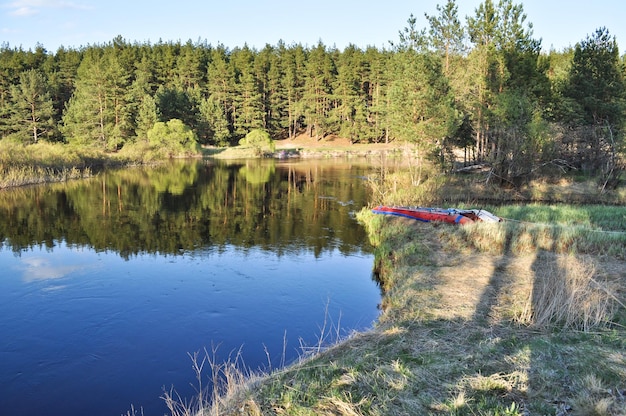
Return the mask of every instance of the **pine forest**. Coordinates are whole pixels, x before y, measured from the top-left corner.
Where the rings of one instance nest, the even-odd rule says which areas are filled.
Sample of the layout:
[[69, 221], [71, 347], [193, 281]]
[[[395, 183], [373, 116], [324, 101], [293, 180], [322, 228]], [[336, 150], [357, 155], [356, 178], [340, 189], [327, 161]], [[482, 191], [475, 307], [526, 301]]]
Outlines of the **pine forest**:
[[575, 46], [561, 51], [542, 51], [541, 40], [533, 37], [532, 22], [528, 22], [522, 6], [510, 0], [485, 0], [465, 20], [459, 17], [455, 0], [449, 0], [426, 17], [428, 26], [420, 29], [413, 15], [386, 48], [348, 46], [342, 50], [321, 43], [309, 45], [277, 43], [258, 50], [244, 45], [231, 48], [202, 41], [142, 43], [128, 41], [119, 35], [107, 44], [47, 51], [42, 44], [30, 51], [4, 44], [0, 47], [0, 141], [28, 146], [41, 141], [111, 152], [145, 143], [191, 151], [199, 145], [234, 146], [252, 130], [262, 129], [274, 139], [287, 139], [303, 134], [322, 140], [331, 135], [348, 138], [353, 143], [410, 143], [445, 169], [450, 169], [454, 158], [470, 163], [489, 162], [498, 178], [515, 183], [542, 166], [556, 166], [560, 169], [574, 168], [600, 175], [609, 183], [616, 181], [623, 166], [624, 124], [626, 119], [625, 56], [620, 56], [616, 40], [605, 27], [595, 28], [584, 40], [571, 39]]

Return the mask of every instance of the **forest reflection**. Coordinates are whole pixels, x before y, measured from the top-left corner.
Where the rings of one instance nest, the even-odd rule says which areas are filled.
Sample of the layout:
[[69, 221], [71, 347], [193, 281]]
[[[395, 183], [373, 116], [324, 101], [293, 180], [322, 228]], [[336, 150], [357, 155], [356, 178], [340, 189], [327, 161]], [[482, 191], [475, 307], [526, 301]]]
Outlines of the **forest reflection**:
[[369, 250], [365, 233], [362, 227], [346, 223], [355, 221], [350, 214], [368, 203], [368, 189], [362, 178], [369, 170], [368, 164], [361, 162], [247, 160], [231, 162], [185, 160], [151, 168], [133, 168], [106, 172], [87, 180], [6, 190], [0, 192], [0, 242], [17, 252], [36, 246], [54, 247], [60, 240], [71, 246], [88, 246], [98, 251], [115, 251], [125, 258], [141, 253], [158, 253], [164, 255], [174, 255], [200, 250], [218, 250], [228, 244], [244, 248], [257, 247], [278, 252], [310, 250], [318, 256], [325, 250], [338, 250], [345, 255], [357, 251]]

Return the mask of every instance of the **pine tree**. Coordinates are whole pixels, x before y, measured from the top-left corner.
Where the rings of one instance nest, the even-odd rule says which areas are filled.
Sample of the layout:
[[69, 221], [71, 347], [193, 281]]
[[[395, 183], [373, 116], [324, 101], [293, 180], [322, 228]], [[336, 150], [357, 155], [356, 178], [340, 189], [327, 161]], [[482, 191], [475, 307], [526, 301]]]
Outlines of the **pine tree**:
[[304, 121], [307, 126], [307, 134], [312, 137], [314, 135], [319, 140], [329, 133], [329, 115], [332, 103], [332, 85], [336, 76], [336, 72], [335, 63], [330, 52], [326, 48], [322, 42], [319, 42], [317, 46], [310, 51], [306, 64], [303, 94], [302, 98]]
[[225, 117], [229, 125], [229, 131], [232, 127], [234, 107], [234, 102], [236, 93], [235, 88], [235, 73], [230, 61], [230, 56], [226, 48], [222, 45], [220, 45], [211, 51], [209, 63], [207, 70], [207, 91], [210, 97], [220, 106]]
[[286, 132], [287, 124], [285, 121], [285, 116], [287, 112], [286, 92], [281, 81], [285, 76], [282, 63], [280, 62], [279, 50], [267, 44], [260, 53], [256, 55], [254, 63], [255, 76], [257, 80], [262, 97], [264, 116], [264, 127], [273, 138]]
[[236, 75], [236, 87], [237, 93], [234, 97], [233, 130], [235, 135], [239, 138], [244, 136], [253, 129], [259, 129], [264, 127], [264, 108], [259, 84], [254, 72], [254, 65], [255, 55], [253, 51], [246, 46], [242, 48], [234, 50], [231, 56]]
[[307, 57], [305, 49], [300, 45], [295, 45], [290, 48], [286, 48], [282, 43], [279, 48], [284, 74], [281, 85], [285, 95], [287, 119], [286, 121], [288, 137], [293, 138], [299, 133], [302, 115], [303, 105], [302, 100], [304, 84], [304, 73]]
[[50, 137], [55, 127], [55, 123], [53, 119], [54, 112], [53, 103], [47, 88], [47, 84], [43, 75], [38, 70], [29, 70], [19, 75], [19, 85], [11, 85], [11, 100], [9, 124], [10, 128], [13, 132], [12, 136], [25, 143], [36, 143], [42, 138]]
[[358, 136], [366, 131], [366, 93], [364, 89], [366, 74], [363, 52], [353, 45], [349, 45], [338, 57], [337, 68], [337, 76], [333, 88], [334, 103], [331, 113], [339, 125], [334, 129], [343, 137], [348, 137], [352, 142], [356, 142], [362, 139]]
[[207, 143], [219, 146], [225, 146], [229, 144], [231, 138], [231, 134], [229, 130], [229, 124], [223, 109], [220, 104], [214, 96], [210, 96], [209, 98], [203, 100], [200, 105], [199, 109], [201, 121], [203, 125], [206, 125], [205, 134], [201, 141]]
[[147, 94], [144, 94], [140, 101], [139, 107], [138, 107], [135, 133], [138, 139], [143, 140], [147, 140], [147, 133], [159, 120], [158, 111], [156, 102], [152, 96]]
[[393, 57], [393, 66], [394, 70], [388, 93], [389, 101], [389, 127], [391, 136], [405, 142], [415, 143], [418, 147], [429, 152], [437, 149], [445, 137], [451, 136], [457, 127], [456, 115], [454, 110], [452, 96], [446, 79], [443, 75], [440, 60], [431, 54], [418, 53], [411, 49], [399, 52]]
[[444, 59], [444, 74], [448, 75], [450, 71], [450, 64], [453, 56], [459, 56], [463, 54], [465, 50], [464, 42], [465, 36], [465, 32], [458, 18], [458, 7], [455, 0], [448, 0], [444, 7], [437, 5], [438, 16], [431, 16], [424, 14], [430, 26], [429, 35], [430, 44], [435, 48], [434, 49], [443, 55]]
[[80, 145], [95, 146], [113, 150], [119, 147], [131, 134], [131, 126], [128, 120], [131, 112], [127, 101], [129, 97], [126, 93], [128, 89], [129, 74], [122, 70], [112, 49], [106, 50], [91, 49], [87, 51], [78, 69], [76, 88], [63, 117], [62, 131], [70, 142]]
[[366, 51], [366, 61], [369, 65], [369, 80], [367, 90], [368, 103], [366, 103], [368, 110], [367, 117], [372, 129], [369, 133], [369, 140], [376, 142], [383, 140], [388, 142], [388, 126], [386, 122], [388, 110], [387, 101], [387, 92], [391, 71], [389, 68], [389, 61], [391, 54], [389, 51], [381, 51], [370, 46]]
[[180, 89], [185, 91], [203, 88], [205, 74], [203, 70], [205, 66], [203, 59], [202, 53], [199, 48], [193, 47], [195, 46], [189, 41], [181, 47], [180, 53], [176, 58], [176, 65], [174, 71], [176, 75], [175, 85]]
[[576, 45], [568, 80], [564, 93], [564, 104], [568, 107], [564, 111], [565, 121], [574, 126], [582, 127], [575, 157], [578, 165], [592, 171], [602, 171], [608, 182], [616, 167], [616, 154], [623, 141], [624, 116], [626, 108], [626, 85], [615, 38], [611, 37], [608, 30], [603, 27], [596, 30], [595, 33]]
[[596, 29], [595, 33], [576, 45], [569, 75], [568, 84], [565, 89], [565, 94], [574, 104], [577, 111], [570, 113], [569, 120], [575, 121], [580, 124], [590, 125], [607, 123], [616, 127], [621, 127], [624, 110], [625, 87], [624, 76], [620, 61], [618, 48], [615, 38], [610, 36], [609, 32], [605, 27]]

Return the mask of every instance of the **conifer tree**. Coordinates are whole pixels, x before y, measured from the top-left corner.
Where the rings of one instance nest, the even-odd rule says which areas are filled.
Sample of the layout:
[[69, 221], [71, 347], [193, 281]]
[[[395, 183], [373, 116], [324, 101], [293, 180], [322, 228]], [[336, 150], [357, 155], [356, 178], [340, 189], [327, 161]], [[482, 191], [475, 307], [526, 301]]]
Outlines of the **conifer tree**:
[[204, 137], [200, 137], [202, 142], [220, 146], [226, 146], [230, 143], [231, 135], [228, 122], [224, 113], [223, 109], [215, 96], [210, 96], [210, 97], [202, 101], [199, 108], [201, 123], [206, 126]]
[[229, 126], [232, 126], [234, 109], [235, 89], [235, 73], [230, 61], [230, 56], [226, 48], [222, 45], [220, 45], [211, 51], [210, 58], [210, 62], [207, 68], [207, 91], [209, 96], [220, 106]]
[[302, 98], [304, 121], [307, 126], [307, 132], [309, 136], [315, 135], [316, 138], [320, 139], [330, 132], [329, 127], [330, 122], [329, 117], [332, 101], [332, 85], [336, 76], [336, 67], [331, 55], [324, 44], [320, 41], [317, 46], [310, 51], [306, 65], [304, 86]]
[[429, 36], [430, 43], [434, 49], [443, 55], [444, 59], [444, 66], [443, 71], [446, 76], [450, 71], [450, 64], [453, 56], [459, 56], [463, 54], [465, 50], [464, 42], [465, 36], [465, 31], [458, 17], [458, 7], [455, 0], [448, 0], [444, 6], [437, 5], [438, 16], [430, 16], [426, 13], [425, 16], [430, 25]]
[[303, 114], [303, 109], [302, 100], [304, 84], [304, 73], [307, 57], [306, 50], [299, 44], [286, 49], [282, 43], [279, 48], [284, 74], [282, 85], [286, 101], [286, 107], [287, 119], [286, 121], [288, 138], [292, 138], [296, 136], [300, 129], [300, 125]]
[[9, 125], [9, 130], [13, 132], [11, 136], [25, 143], [36, 143], [42, 138], [50, 137], [55, 127], [53, 118], [54, 112], [52, 100], [48, 91], [46, 81], [42, 73], [36, 70], [29, 70], [19, 75], [19, 85], [11, 85], [11, 99]]
[[260, 129], [264, 127], [264, 110], [262, 97], [254, 70], [254, 53], [246, 46], [243, 48], [234, 50], [231, 56], [237, 76], [236, 83], [237, 94], [234, 97], [233, 130], [235, 135], [239, 137], [244, 136], [253, 129]]

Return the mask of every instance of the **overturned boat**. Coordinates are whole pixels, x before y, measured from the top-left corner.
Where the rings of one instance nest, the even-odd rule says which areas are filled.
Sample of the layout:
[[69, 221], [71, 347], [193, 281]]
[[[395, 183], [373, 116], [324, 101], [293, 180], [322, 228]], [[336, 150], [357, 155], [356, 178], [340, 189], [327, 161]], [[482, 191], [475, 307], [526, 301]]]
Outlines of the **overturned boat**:
[[408, 207], [386, 206], [381, 205], [372, 210], [373, 213], [400, 216], [410, 218], [424, 222], [430, 222], [434, 221], [455, 224], [464, 224], [476, 222], [500, 222], [501, 219], [488, 211], [480, 209], [433, 208], [423, 207]]

